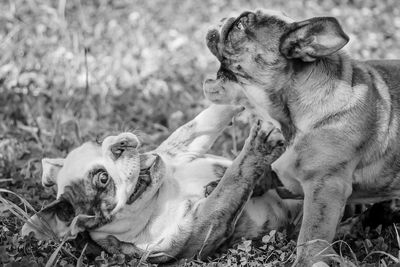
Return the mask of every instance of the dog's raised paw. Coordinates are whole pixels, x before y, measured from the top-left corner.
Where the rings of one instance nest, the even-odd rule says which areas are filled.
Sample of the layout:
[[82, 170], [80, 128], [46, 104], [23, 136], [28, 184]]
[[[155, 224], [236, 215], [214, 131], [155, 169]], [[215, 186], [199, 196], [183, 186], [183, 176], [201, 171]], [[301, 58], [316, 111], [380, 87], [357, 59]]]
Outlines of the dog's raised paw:
[[277, 128], [270, 122], [263, 122], [259, 120], [252, 128], [249, 136], [245, 146], [249, 153], [252, 153], [257, 156], [264, 157], [268, 155], [278, 155], [282, 154], [285, 146], [285, 141], [281, 131]]
[[226, 102], [227, 97], [227, 93], [225, 88], [221, 86], [220, 86], [219, 82], [217, 82], [211, 79], [206, 79], [204, 82], [203, 86], [203, 90], [205, 95], [207, 99], [214, 103], [222, 103]]
[[251, 149], [256, 146], [258, 136], [261, 134], [262, 126], [263, 121], [259, 120], [251, 127], [249, 136], [246, 141], [245, 148], [250, 149]]

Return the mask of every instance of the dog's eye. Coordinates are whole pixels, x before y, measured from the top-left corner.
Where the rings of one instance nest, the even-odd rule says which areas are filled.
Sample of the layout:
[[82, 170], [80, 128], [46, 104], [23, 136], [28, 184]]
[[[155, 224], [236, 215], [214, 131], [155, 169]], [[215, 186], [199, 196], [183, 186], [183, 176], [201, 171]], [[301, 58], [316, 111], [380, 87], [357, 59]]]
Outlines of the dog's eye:
[[102, 170], [100, 171], [95, 175], [97, 176], [96, 179], [97, 185], [101, 187], [105, 187], [108, 183], [110, 178], [109, 177], [108, 173], [106, 171]]

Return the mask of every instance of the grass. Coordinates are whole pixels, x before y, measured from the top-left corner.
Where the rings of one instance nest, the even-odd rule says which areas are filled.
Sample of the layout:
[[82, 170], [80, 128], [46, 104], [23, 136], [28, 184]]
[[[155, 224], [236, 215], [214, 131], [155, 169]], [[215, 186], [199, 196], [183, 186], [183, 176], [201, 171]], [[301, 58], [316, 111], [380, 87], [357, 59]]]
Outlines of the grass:
[[[88, 244], [83, 254], [86, 242], [81, 241], [60, 243], [55, 241], [41, 242], [31, 237], [22, 237], [18, 234], [25, 218], [32, 213], [27, 204], [37, 211], [54, 199], [54, 191], [42, 188], [40, 160], [45, 156], [62, 157], [75, 146], [83, 141], [97, 138], [116, 131], [135, 130], [139, 132], [145, 149], [154, 148], [176, 128], [193, 117], [208, 104], [202, 94], [202, 81], [217, 70], [218, 65], [203, 41], [208, 27], [232, 12], [259, 7], [283, 10], [292, 17], [301, 19], [313, 16], [332, 15], [338, 18], [351, 39], [347, 49], [352, 56], [359, 59], [378, 58], [396, 58], [400, 53], [400, 7], [397, 0], [375, 1], [370, 0], [324, 1], [233, 0], [178, 1], [78, 0], [2, 0], [0, 11], [0, 182], [1, 191], [0, 216], [0, 262], [6, 266], [42, 266], [55, 264], [59, 266], [101, 266], [146, 263], [119, 255], [108, 255], [97, 250], [92, 244]], [[274, 266], [285, 265], [293, 259], [294, 241], [284, 233], [272, 232], [259, 242], [244, 241], [236, 247], [218, 255], [211, 263], [193, 261], [181, 262], [182, 266], [226, 265], [247, 266], [267, 265]], [[396, 227], [391, 226], [385, 229], [359, 229], [346, 238], [348, 245], [343, 245], [343, 256], [338, 258], [343, 267], [350, 261], [356, 266], [390, 265], [398, 262], [398, 236]], [[226, 131], [213, 148], [214, 153], [230, 157], [242, 146], [247, 133], [246, 121], [237, 120], [234, 131]], [[20, 198], [5, 190], [17, 193]]]

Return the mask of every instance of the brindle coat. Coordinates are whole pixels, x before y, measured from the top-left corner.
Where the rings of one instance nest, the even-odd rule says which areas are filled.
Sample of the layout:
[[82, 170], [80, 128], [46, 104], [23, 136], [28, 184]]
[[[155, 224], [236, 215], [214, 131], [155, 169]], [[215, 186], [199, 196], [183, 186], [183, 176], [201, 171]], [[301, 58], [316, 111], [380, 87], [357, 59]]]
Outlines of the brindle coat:
[[[321, 258], [316, 256], [331, 242], [347, 201], [368, 203], [398, 197], [400, 190], [400, 144], [399, 140], [400, 92], [400, 61], [391, 60], [379, 61], [353, 61], [341, 48], [349, 41], [335, 17], [319, 17], [297, 22], [276, 11], [243, 12], [240, 16], [225, 20], [221, 28], [209, 30], [206, 44], [222, 64], [215, 80], [209, 79], [205, 81], [204, 88], [206, 96], [215, 103], [243, 103], [251, 107], [258, 115], [279, 125], [289, 144], [284, 154], [272, 165], [285, 187], [295, 194], [304, 195], [304, 214], [298, 244], [296, 266], [309, 266]], [[329, 242], [309, 242], [317, 239]]]

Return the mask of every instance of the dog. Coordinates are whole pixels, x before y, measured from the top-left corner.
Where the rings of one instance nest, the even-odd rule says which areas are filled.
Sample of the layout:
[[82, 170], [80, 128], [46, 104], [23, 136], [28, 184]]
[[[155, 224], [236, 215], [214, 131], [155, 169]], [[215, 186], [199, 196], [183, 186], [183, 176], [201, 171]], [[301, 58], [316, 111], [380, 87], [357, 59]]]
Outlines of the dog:
[[243, 103], [265, 120], [270, 120], [281, 129], [288, 144], [286, 151], [271, 165], [285, 187], [294, 195], [304, 197], [303, 218], [298, 240], [297, 257], [294, 266], [310, 266], [333, 251], [329, 246], [341, 217], [346, 203], [371, 203], [397, 198], [400, 192], [400, 120], [400, 60], [357, 61], [350, 58], [342, 49], [350, 41], [336, 18], [330, 17], [316, 17], [298, 22], [280, 12], [263, 10], [244, 12], [238, 16], [225, 19], [220, 26], [210, 29], [206, 38], [207, 46], [220, 63], [216, 79], [207, 79], [204, 83], [205, 96], [216, 104]]
[[[154, 151], [139, 154], [139, 139], [132, 132], [106, 137], [102, 143], [88, 142], [70, 152], [65, 159], [43, 159], [43, 170], [42, 181], [45, 186], [57, 185], [57, 200], [32, 216], [22, 229], [22, 234], [26, 235], [32, 232], [38, 239], [47, 239], [52, 236], [56, 238], [74, 238], [79, 232], [88, 231], [93, 240], [110, 253], [122, 253], [130, 256], [141, 257], [148, 254], [147, 260], [152, 263], [162, 263], [184, 258], [198, 257], [203, 259], [222, 246], [230, 246], [242, 238], [250, 239], [259, 238], [273, 229], [281, 229], [287, 226], [301, 210], [301, 202], [281, 199], [272, 188], [259, 196], [252, 195], [254, 186], [259, 179], [267, 179], [265, 175], [270, 164], [284, 152], [283, 136], [280, 131], [271, 124], [259, 123], [252, 127], [250, 135], [241, 152], [234, 161], [206, 153], [216, 139], [236, 114], [242, 111], [242, 107], [226, 105], [213, 105], [203, 111], [191, 121], [179, 128]], [[217, 187], [207, 188], [217, 181]], [[126, 190], [121, 190], [120, 185], [126, 186]], [[121, 206], [121, 199], [127, 202]], [[125, 196], [127, 192], [132, 192], [130, 196]]]

